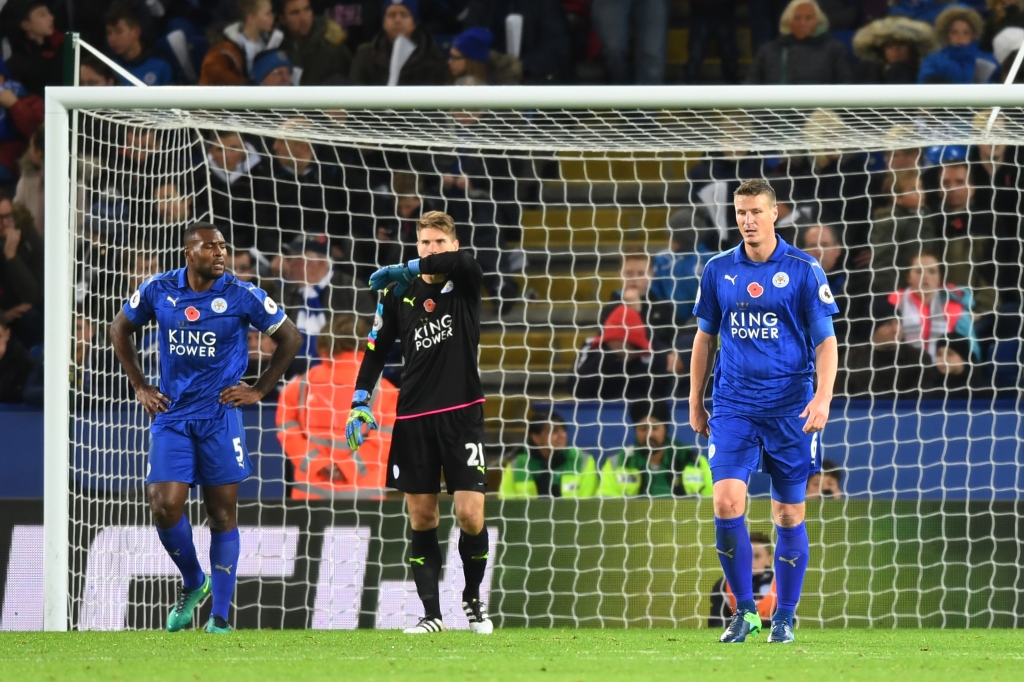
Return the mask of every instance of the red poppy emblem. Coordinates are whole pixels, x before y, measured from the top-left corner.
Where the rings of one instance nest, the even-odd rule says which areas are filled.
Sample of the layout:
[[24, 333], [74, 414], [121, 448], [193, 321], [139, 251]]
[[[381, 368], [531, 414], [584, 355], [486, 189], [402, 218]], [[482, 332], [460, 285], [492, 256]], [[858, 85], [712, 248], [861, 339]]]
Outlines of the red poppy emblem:
[[431, 299], [426, 299], [423, 304], [425, 309], [428, 313], [434, 311], [435, 307], [435, 302]]
[[747, 290], [752, 298], [757, 298], [761, 296], [764, 291], [764, 288], [756, 282], [753, 282], [748, 285]]
[[199, 310], [194, 307], [190, 306], [185, 311], [185, 316], [189, 321], [193, 322], [199, 319], [200, 315]]

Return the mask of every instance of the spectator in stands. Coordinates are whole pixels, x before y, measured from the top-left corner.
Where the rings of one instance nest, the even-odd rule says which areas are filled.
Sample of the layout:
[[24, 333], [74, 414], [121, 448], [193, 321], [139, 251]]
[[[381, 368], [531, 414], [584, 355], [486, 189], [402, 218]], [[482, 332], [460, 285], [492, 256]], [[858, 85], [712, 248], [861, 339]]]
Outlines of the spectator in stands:
[[870, 342], [851, 345], [846, 352], [844, 377], [841, 377], [837, 385], [844, 388], [840, 391], [853, 398], [870, 398], [874, 400], [906, 395], [919, 391], [923, 366], [931, 362], [922, 348], [906, 342], [897, 306], [886, 296], [880, 296], [872, 303], [871, 316], [874, 326]]
[[118, 79], [114, 71], [109, 66], [94, 55], [88, 52], [83, 52], [80, 56], [79, 86], [113, 86], [118, 84]]
[[850, 321], [858, 319], [851, 309], [851, 298], [849, 294], [849, 274], [845, 266], [846, 255], [833, 227], [828, 224], [814, 224], [802, 229], [798, 234], [797, 247], [816, 260], [825, 274], [830, 288], [840, 312], [832, 318], [836, 337], [841, 348], [851, 342], [853, 336], [861, 336], [860, 325], [852, 325]]
[[926, 398], [965, 398], [989, 388], [990, 384], [985, 366], [976, 361], [976, 357], [972, 352], [972, 340], [957, 334], [950, 334], [938, 340], [933, 364], [924, 368], [922, 378], [922, 396]]
[[669, 405], [666, 401], [653, 401], [641, 400], [630, 405], [630, 416], [634, 426], [635, 442], [604, 461], [601, 470], [600, 496], [605, 497], [640, 496], [661, 497], [694, 495], [708, 498], [712, 493], [712, 476], [707, 458], [694, 447], [682, 445], [670, 431], [673, 421]]
[[23, 399], [23, 394], [34, 364], [28, 352], [17, 338], [13, 337], [10, 329], [6, 322], [0, 316], [0, 403], [21, 403]]
[[252, 68], [252, 83], [259, 86], [289, 86], [294, 85], [293, 78], [293, 67], [284, 49], [273, 49], [261, 52], [254, 58]]
[[866, 171], [866, 161], [864, 153], [850, 152], [844, 153], [837, 150], [838, 144], [851, 130], [837, 113], [819, 108], [810, 115], [804, 129], [807, 139], [820, 141], [821, 147], [806, 155], [791, 159], [787, 175], [792, 178], [791, 198], [799, 213], [809, 216], [812, 221], [831, 224], [840, 232], [837, 236], [843, 243], [861, 243], [869, 214], [868, 188], [870, 177]]
[[285, 280], [282, 290], [282, 306], [306, 339], [306, 357], [316, 358], [316, 339], [327, 324], [330, 317], [342, 314], [361, 316], [368, 319], [375, 313], [376, 301], [365, 288], [356, 286], [352, 278], [341, 270], [333, 267], [328, 255], [328, 238], [324, 235], [312, 235], [304, 237], [298, 237], [285, 247], [285, 262], [283, 269]]
[[945, 4], [940, 0], [896, 0], [891, 3], [890, 15], [903, 16], [930, 24], [934, 24], [938, 17], [945, 8]]
[[23, 207], [13, 204], [9, 195], [0, 189], [0, 318], [28, 348], [42, 341], [43, 322], [42, 313], [44, 285], [44, 252], [42, 239], [35, 231], [31, 214]]
[[360, 278], [366, 280], [373, 269], [395, 263], [403, 262], [416, 257], [416, 225], [421, 215], [433, 208], [424, 208], [422, 180], [417, 173], [409, 171], [396, 171], [391, 174], [389, 190], [378, 192], [374, 202], [376, 210], [376, 233], [372, 239], [361, 239], [356, 246], [357, 251], [356, 262], [360, 265]]
[[[1012, 65], [1019, 50], [1024, 43], [1024, 28], [1017, 26], [1013, 26], [1004, 29], [996, 35], [992, 45], [992, 54], [1001, 67], [1001, 80], [1005, 81], [1012, 69]], [[1013, 82], [1017, 84], [1024, 82], [1024, 70], [1018, 70]]]
[[728, 85], [738, 83], [738, 52], [736, 44], [736, 0], [691, 0], [688, 45], [689, 58], [686, 68], [686, 78], [688, 83], [694, 84], [700, 82], [700, 71], [704, 60], [709, 39], [714, 39], [721, 62], [722, 78]]
[[780, 20], [780, 36], [759, 49], [748, 72], [747, 82], [751, 84], [834, 84], [849, 83], [851, 76], [850, 67], [845, 47], [828, 32], [828, 19], [814, 0], [792, 0], [786, 8]]
[[248, 249], [256, 245], [257, 224], [255, 204], [261, 201], [254, 193], [254, 187], [266, 183], [265, 172], [267, 165], [251, 143], [243, 139], [239, 132], [213, 132], [207, 145], [207, 160], [209, 168], [209, 186], [212, 221], [222, 232], [233, 247], [239, 249]]
[[900, 319], [900, 327], [905, 341], [926, 351], [931, 359], [937, 357], [937, 344], [944, 336], [955, 333], [970, 340], [973, 357], [980, 358], [980, 351], [975, 340], [973, 318], [974, 300], [970, 291], [947, 282], [945, 268], [935, 251], [923, 250], [920, 255], [912, 256], [906, 278], [908, 286], [889, 295], [888, 300], [896, 309]]
[[938, 236], [933, 218], [926, 214], [923, 184], [919, 174], [893, 174], [892, 203], [888, 206], [879, 206], [875, 211], [869, 232], [870, 249], [865, 252], [870, 258], [867, 262], [861, 263], [870, 279], [870, 290], [877, 294], [886, 294], [895, 290], [899, 282], [899, 268], [902, 263], [906, 263], [927, 244], [932, 243]]
[[703, 233], [714, 229], [704, 207], [695, 208], [687, 206], [677, 210], [669, 218], [671, 237], [669, 248], [652, 257], [650, 292], [659, 299], [674, 302], [676, 322], [683, 325], [691, 318], [704, 265], [713, 254], [702, 242]]
[[420, 0], [384, 0], [383, 28], [370, 42], [360, 46], [355, 55], [350, 76], [352, 83], [358, 85], [388, 85], [393, 79], [391, 72], [392, 52], [396, 44], [413, 48], [399, 68], [396, 85], [439, 85], [448, 82], [448, 69], [443, 55], [430, 34], [424, 27], [418, 26]]
[[467, 74], [483, 84], [508, 85], [521, 83], [522, 79], [522, 64], [515, 57], [490, 49], [494, 39], [489, 29], [478, 27], [472, 27], [453, 38], [448, 57], [448, 66], [452, 79], [456, 81]]
[[28, 92], [43, 98], [46, 85], [63, 85], [63, 50], [64, 34], [55, 30], [53, 16], [44, 0], [8, 0], [0, 13], [0, 29], [9, 40], [12, 52], [7, 61], [11, 79], [20, 82]]
[[564, 419], [551, 407], [546, 409], [534, 410], [529, 419], [526, 445], [507, 462], [503, 470], [499, 492], [499, 499], [529, 499], [538, 497], [585, 498], [597, 496], [599, 481], [595, 460], [592, 456], [574, 447], [568, 446], [568, 436]]
[[899, 84], [916, 83], [922, 60], [937, 49], [938, 45], [933, 27], [929, 24], [900, 16], [891, 16], [871, 22], [856, 32], [853, 40], [854, 52], [859, 62], [853, 73], [853, 83]]
[[241, 20], [226, 26], [219, 37], [220, 42], [212, 44], [202, 63], [199, 85], [240, 85], [252, 82], [251, 77], [253, 62], [257, 54], [281, 47], [284, 40], [283, 32], [274, 28], [275, 18], [271, 0], [238, 0], [238, 10]]
[[39, 96], [29, 93], [23, 85], [10, 77], [10, 73], [4, 61], [0, 57], [0, 186], [11, 185], [17, 180], [19, 172], [19, 160], [28, 148], [29, 140], [35, 131], [41, 126], [43, 118], [43, 100]]
[[812, 475], [808, 478], [805, 495], [805, 499], [841, 499], [843, 495], [841, 485], [844, 471], [834, 462], [827, 458], [821, 460], [821, 468], [819, 472]]
[[[307, 140], [285, 135], [276, 138], [271, 142], [272, 158], [268, 176], [255, 186], [255, 197], [273, 197], [273, 201], [258, 201], [256, 208], [256, 223], [260, 229], [256, 234], [258, 250], [266, 254], [281, 253], [281, 243], [290, 241], [301, 235], [319, 235], [326, 234], [339, 241], [349, 237], [349, 226], [345, 212], [343, 177], [338, 166], [318, 156], [318, 150]], [[307, 125], [308, 120], [297, 118], [285, 123], [285, 129]]]
[[361, 497], [368, 493], [383, 497], [386, 480], [387, 458], [397, 411], [398, 391], [385, 377], [381, 379], [370, 407], [380, 428], [370, 434], [357, 451], [350, 451], [346, 443], [345, 424], [369, 329], [365, 321], [351, 314], [341, 314], [333, 318], [329, 333], [320, 335], [316, 345], [323, 362], [304, 375], [290, 381], [281, 394], [276, 413], [279, 440], [293, 468], [295, 482], [291, 487], [291, 499], [321, 499]]
[[40, 236], [44, 236], [45, 224], [44, 162], [45, 130], [43, 125], [39, 125], [31, 135], [28, 149], [20, 160], [20, 167], [21, 171], [14, 198], [14, 203], [25, 207], [32, 215], [36, 231]]
[[[490, 30], [495, 39], [494, 48], [498, 53], [518, 58], [521, 62], [522, 80], [525, 84], [560, 84], [569, 82], [574, 78], [567, 11], [562, 0], [469, 0], [463, 24], [468, 27], [480, 26]], [[511, 13], [522, 17], [522, 35], [518, 46], [507, 44], [506, 20]]]
[[983, 26], [982, 18], [974, 10], [960, 6], [952, 6], [943, 11], [936, 20], [936, 33], [940, 42], [944, 47], [923, 59], [918, 76], [918, 83], [943, 83], [964, 84], [997, 82], [1001, 72], [1001, 67], [993, 55], [980, 49], [978, 43]]
[[301, 74], [298, 85], [335, 85], [348, 83], [353, 58], [345, 43], [346, 31], [332, 19], [321, 15], [315, 16], [309, 0], [285, 0], [280, 4], [279, 21], [285, 35], [283, 46], [293, 67]]
[[[1024, 28], [1024, 0], [989, 0], [988, 4], [991, 9], [980, 38], [979, 45], [983, 51], [995, 53], [994, 45], [995, 39], [1005, 28]], [[999, 59], [1001, 63], [1005, 59]]]
[[[147, 50], [142, 39], [142, 28], [138, 11], [131, 0], [116, 0], [105, 13], [104, 18], [106, 26], [107, 42], [116, 62], [123, 68], [148, 86], [170, 85], [174, 83], [173, 72], [170, 65]], [[129, 84], [127, 80], [122, 79], [125, 84]]]
[[[280, 292], [276, 282], [272, 279], [262, 280], [258, 277], [256, 259], [253, 254], [254, 249], [247, 249], [239, 248], [229, 245], [226, 267], [237, 279], [243, 282], [253, 284], [267, 292], [268, 296], [276, 302], [280, 300]], [[269, 338], [267, 335], [259, 334], [259, 336]]]
[[[749, 535], [752, 549], [753, 588], [758, 612], [762, 619], [763, 627], [770, 627], [771, 616], [777, 606], [777, 597], [774, 576], [772, 547], [768, 534], [753, 530]], [[709, 628], [724, 628], [728, 623], [736, 607], [735, 596], [723, 575], [713, 586], [710, 600], [711, 606], [708, 624]]]
[[940, 173], [942, 203], [939, 211], [935, 216], [936, 227], [944, 249], [937, 257], [944, 266], [944, 281], [969, 289], [977, 306], [975, 314], [991, 313], [995, 305], [993, 235], [1004, 232], [988, 206], [978, 206], [974, 200], [975, 189], [970, 179], [969, 166], [964, 162], [943, 164]]
[[661, 85], [664, 81], [669, 17], [669, 3], [665, 0], [592, 0], [591, 9], [594, 28], [601, 42], [604, 61], [611, 84]]

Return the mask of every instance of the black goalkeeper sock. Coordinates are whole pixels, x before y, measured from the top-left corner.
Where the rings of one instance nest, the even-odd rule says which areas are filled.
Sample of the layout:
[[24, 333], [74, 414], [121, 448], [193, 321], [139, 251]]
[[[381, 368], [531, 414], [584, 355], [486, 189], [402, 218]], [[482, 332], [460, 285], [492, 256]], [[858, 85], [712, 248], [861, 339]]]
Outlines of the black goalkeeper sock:
[[439, 598], [439, 576], [442, 565], [442, 558], [436, 528], [424, 531], [413, 530], [409, 560], [413, 573], [418, 595], [424, 605], [425, 617], [441, 619], [441, 612]]
[[480, 600], [480, 586], [484, 577], [487, 564], [489, 549], [488, 533], [485, 527], [478, 535], [469, 535], [465, 530], [461, 530], [458, 545], [460, 556], [463, 562], [465, 581], [465, 588], [463, 592], [463, 601], [468, 603], [475, 599]]

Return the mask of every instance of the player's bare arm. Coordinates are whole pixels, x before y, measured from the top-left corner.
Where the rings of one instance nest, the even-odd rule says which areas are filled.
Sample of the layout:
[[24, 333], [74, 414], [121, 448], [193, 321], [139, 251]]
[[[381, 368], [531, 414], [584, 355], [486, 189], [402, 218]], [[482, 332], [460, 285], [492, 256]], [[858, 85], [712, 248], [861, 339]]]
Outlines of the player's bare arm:
[[704, 403], [707, 384], [712, 374], [717, 350], [717, 336], [708, 333], [698, 329], [695, 337], [691, 359], [691, 388], [689, 400], [690, 412], [690, 425], [693, 430], [707, 439], [710, 435], [709, 424], [709, 414]]
[[155, 386], [147, 384], [139, 362], [134, 336], [141, 329], [127, 318], [123, 311], [119, 311], [110, 327], [110, 334], [113, 347], [118, 358], [125, 371], [137, 398], [151, 418], [159, 414], [167, 411], [171, 404], [170, 398], [165, 395]]
[[303, 343], [301, 335], [289, 318], [270, 336], [277, 344], [267, 369], [259, 378], [254, 386], [250, 386], [244, 382], [224, 389], [220, 395], [219, 402], [230, 407], [238, 407], [257, 403], [273, 389], [295, 358]]
[[838, 355], [837, 342], [835, 336], [828, 336], [815, 349], [815, 363], [817, 379], [817, 388], [814, 396], [799, 416], [808, 418], [802, 430], [806, 433], [813, 433], [823, 429], [828, 419], [830, 405], [833, 395], [834, 382], [836, 377], [838, 364]]

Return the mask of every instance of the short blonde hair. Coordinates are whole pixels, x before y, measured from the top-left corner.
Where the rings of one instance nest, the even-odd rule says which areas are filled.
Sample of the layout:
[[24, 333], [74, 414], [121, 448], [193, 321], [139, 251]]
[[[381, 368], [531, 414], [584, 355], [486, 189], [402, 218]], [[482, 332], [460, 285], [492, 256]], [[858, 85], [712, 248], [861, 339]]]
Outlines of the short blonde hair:
[[451, 216], [441, 211], [429, 211], [421, 216], [417, 224], [417, 233], [424, 228], [434, 228], [442, 231], [453, 240], [457, 239], [455, 224]]
[[791, 0], [784, 10], [780, 18], [780, 23], [779, 32], [784, 35], [791, 35], [791, 23], [796, 10], [800, 6], [806, 4], [810, 4], [814, 9], [818, 22], [818, 26], [814, 33], [817, 34], [828, 30], [829, 26], [829, 22], [827, 16], [815, 0]]

